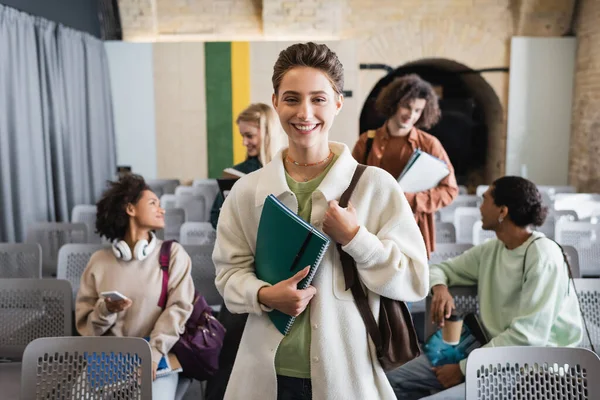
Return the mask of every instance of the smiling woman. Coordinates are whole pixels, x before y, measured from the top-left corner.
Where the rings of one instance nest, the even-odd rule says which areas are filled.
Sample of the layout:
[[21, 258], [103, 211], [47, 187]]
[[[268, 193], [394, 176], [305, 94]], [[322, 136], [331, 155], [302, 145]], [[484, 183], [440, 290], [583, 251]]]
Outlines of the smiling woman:
[[[178, 243], [173, 243], [169, 265], [168, 300], [164, 310], [157, 306], [162, 289], [162, 272], [158, 260], [162, 242], [155, 236], [153, 231], [164, 227], [164, 212], [157, 197], [149, 188], [142, 177], [137, 175], [126, 175], [117, 182], [112, 182], [97, 204], [97, 214], [96, 229], [99, 234], [112, 241], [112, 248], [100, 250], [93, 254], [82, 276], [76, 302], [76, 327], [81, 336], [95, 336], [108, 335], [117, 336], [148, 337], [152, 351], [153, 371], [155, 372], [162, 357], [167, 355], [177, 341], [192, 310], [194, 287], [190, 273], [192, 260]], [[174, 374], [153, 380], [153, 399], [174, 399], [178, 381], [178, 374]], [[118, 291], [127, 298], [120, 300], [112, 300], [101, 293]]]
[[[249, 314], [225, 396], [226, 399], [323, 399], [327, 398], [396, 399], [378, 359], [372, 343], [365, 335], [365, 325], [351, 295], [345, 288], [339, 252], [336, 246], [330, 246], [309, 288], [297, 290], [297, 282], [307, 274], [308, 268], [287, 280], [271, 285], [256, 278], [254, 260], [257, 231], [265, 198], [271, 193], [312, 226], [326, 234], [356, 261], [359, 277], [367, 291], [371, 309], [379, 310], [380, 296], [406, 301], [415, 301], [425, 297], [428, 286], [428, 274], [425, 246], [407, 201], [395, 180], [386, 172], [378, 168], [368, 167], [358, 182], [347, 208], [341, 208], [337, 203], [350, 184], [358, 165], [345, 144], [329, 141], [329, 132], [343, 104], [343, 67], [336, 54], [323, 44], [294, 44], [281, 52], [274, 66], [272, 102], [289, 142], [289, 147], [279, 152], [270, 163], [255, 173], [242, 177], [234, 186], [222, 208], [213, 258], [217, 272], [216, 284], [230, 312]], [[267, 314], [272, 308], [297, 318], [285, 338], [273, 325]]]

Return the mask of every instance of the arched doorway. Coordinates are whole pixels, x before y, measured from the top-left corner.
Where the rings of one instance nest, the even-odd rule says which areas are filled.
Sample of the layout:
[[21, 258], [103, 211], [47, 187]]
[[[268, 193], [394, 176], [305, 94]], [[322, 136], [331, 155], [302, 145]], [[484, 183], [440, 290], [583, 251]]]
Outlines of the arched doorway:
[[360, 117], [360, 132], [380, 127], [386, 120], [374, 111], [374, 102], [380, 91], [395, 78], [414, 72], [431, 83], [438, 91], [442, 116], [440, 122], [428, 131], [440, 140], [447, 152], [454, 166], [458, 183], [473, 188], [480, 184], [487, 184], [501, 172], [502, 160], [495, 160], [501, 152], [489, 152], [490, 148], [503, 142], [505, 125], [503, 108], [495, 91], [478, 72], [460, 63], [446, 59], [423, 59], [402, 65], [380, 80], [371, 91], [364, 104]]

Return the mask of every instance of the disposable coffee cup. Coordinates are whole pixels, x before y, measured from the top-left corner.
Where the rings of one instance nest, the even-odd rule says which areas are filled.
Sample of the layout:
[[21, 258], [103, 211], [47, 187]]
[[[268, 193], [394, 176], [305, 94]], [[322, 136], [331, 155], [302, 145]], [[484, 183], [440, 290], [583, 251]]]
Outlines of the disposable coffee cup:
[[455, 345], [459, 344], [462, 331], [463, 320], [460, 316], [456, 315], [452, 315], [445, 319], [444, 325], [442, 329], [442, 338], [444, 343], [451, 345]]

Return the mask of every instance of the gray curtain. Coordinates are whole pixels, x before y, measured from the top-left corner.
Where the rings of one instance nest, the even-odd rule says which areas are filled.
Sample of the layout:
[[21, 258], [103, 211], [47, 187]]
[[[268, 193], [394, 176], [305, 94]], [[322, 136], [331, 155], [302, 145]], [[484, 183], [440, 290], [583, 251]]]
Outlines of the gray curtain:
[[106, 180], [114, 176], [116, 164], [116, 153], [112, 109], [107, 62], [103, 43], [89, 34], [76, 31], [50, 21], [34, 17], [0, 4], [0, 242], [23, 241], [29, 223], [45, 221], [68, 221], [73, 207], [78, 204], [94, 204], [104, 188]]

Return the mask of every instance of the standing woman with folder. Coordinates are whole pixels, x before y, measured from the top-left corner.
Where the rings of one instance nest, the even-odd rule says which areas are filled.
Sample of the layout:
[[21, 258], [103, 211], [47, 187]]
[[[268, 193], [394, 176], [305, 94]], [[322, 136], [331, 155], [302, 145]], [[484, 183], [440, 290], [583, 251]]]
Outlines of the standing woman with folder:
[[376, 100], [375, 107], [378, 112], [387, 118], [385, 124], [376, 130], [363, 133], [355, 145], [352, 154], [356, 160], [367, 165], [379, 167], [387, 171], [394, 177], [398, 178], [417, 149], [434, 156], [446, 163], [449, 173], [436, 187], [416, 193], [404, 193], [412, 209], [426, 244], [428, 255], [435, 250], [435, 230], [434, 213], [441, 208], [448, 206], [458, 196], [458, 188], [453, 167], [447, 154], [439, 140], [433, 136], [417, 128], [416, 126], [427, 129], [436, 124], [440, 117], [438, 99], [431, 85], [414, 73], [396, 79], [383, 89]]
[[[272, 285], [257, 278], [255, 264], [257, 233], [263, 207], [268, 195], [273, 194], [286, 206], [342, 247], [356, 262], [359, 278], [368, 294], [369, 307], [378, 320], [380, 296], [403, 301], [417, 301], [426, 296], [428, 287], [428, 270], [425, 246], [407, 200], [393, 177], [382, 169], [368, 167], [356, 186], [347, 208], [341, 208], [337, 203], [350, 184], [358, 164], [344, 144], [329, 141], [329, 131], [343, 104], [343, 67], [335, 53], [324, 45], [308, 43], [294, 45], [281, 52], [274, 66], [273, 83], [273, 104], [289, 140], [289, 148], [282, 149], [265, 168], [239, 179], [222, 206], [213, 258], [216, 268], [216, 285], [231, 313], [250, 313], [225, 397], [229, 399], [283, 400], [288, 399], [395, 399], [395, 395], [377, 358], [376, 352], [350, 290], [346, 290], [339, 251], [330, 245], [309, 287], [299, 291], [296, 286], [310, 272], [308, 267], [288, 279]], [[297, 318], [286, 337], [277, 329], [267, 314], [274, 309]], [[295, 239], [281, 231], [281, 243], [272, 243], [274, 247]], [[281, 268], [289, 268], [292, 260], [281, 260]]]

